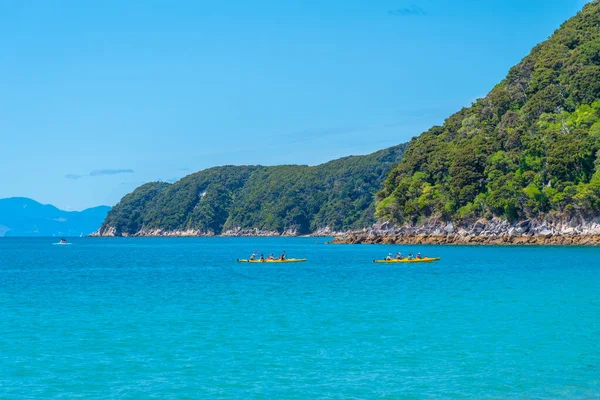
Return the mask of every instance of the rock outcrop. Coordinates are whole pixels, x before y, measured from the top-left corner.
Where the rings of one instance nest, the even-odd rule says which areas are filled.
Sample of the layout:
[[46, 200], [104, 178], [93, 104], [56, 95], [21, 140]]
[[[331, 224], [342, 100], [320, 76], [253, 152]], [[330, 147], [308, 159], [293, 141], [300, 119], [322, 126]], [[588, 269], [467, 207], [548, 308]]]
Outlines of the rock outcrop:
[[[115, 227], [105, 227], [90, 235], [90, 237], [211, 237], [215, 236], [228, 237], [289, 237], [302, 236], [297, 230], [291, 229], [281, 232], [269, 230], [251, 229], [245, 229], [238, 227], [225, 231], [218, 235], [211, 231], [207, 232], [195, 229], [179, 230], [168, 231], [168, 230], [143, 228], [137, 232], [132, 234], [125, 232], [119, 232]], [[329, 237], [342, 235], [344, 232], [337, 232], [329, 227], [325, 227], [319, 229], [307, 236], [314, 237]]]
[[295, 230], [287, 230], [281, 233], [277, 231], [264, 230], [256, 229], [244, 229], [237, 227], [237, 228], [223, 232], [220, 236], [229, 237], [266, 237], [289, 236], [298, 236], [298, 232]]
[[498, 218], [486, 219], [481, 219], [468, 224], [457, 226], [453, 224], [440, 221], [432, 221], [426, 224], [398, 227], [388, 223], [374, 225], [371, 229], [351, 232], [336, 236], [331, 243], [338, 244], [429, 244], [502, 245], [600, 245], [600, 217], [590, 220], [584, 220], [580, 218], [574, 218], [567, 220], [542, 221], [532, 220], [525, 220], [513, 223]]
[[[369, 228], [347, 232], [336, 232], [328, 227], [322, 228], [306, 236], [319, 237], [334, 237], [332, 244], [423, 244], [502, 245], [600, 245], [600, 217], [589, 220], [575, 218], [564, 220], [557, 219], [552, 221], [524, 220], [514, 223], [499, 218], [481, 219], [463, 224], [434, 220], [422, 225], [408, 225], [399, 227], [389, 222], [378, 223]], [[291, 237], [300, 236], [296, 230], [288, 230], [281, 233], [276, 231], [236, 228], [217, 235], [213, 232], [204, 232], [192, 229], [169, 231], [158, 229], [142, 229], [134, 234], [121, 233], [112, 228], [90, 235], [106, 237], [209, 237], [217, 236], [230, 237]]]

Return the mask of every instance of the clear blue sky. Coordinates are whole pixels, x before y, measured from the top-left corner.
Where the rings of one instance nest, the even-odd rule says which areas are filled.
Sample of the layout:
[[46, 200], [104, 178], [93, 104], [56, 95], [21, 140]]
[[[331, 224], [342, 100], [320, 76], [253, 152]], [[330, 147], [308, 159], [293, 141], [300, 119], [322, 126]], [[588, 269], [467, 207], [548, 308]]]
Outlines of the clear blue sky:
[[560, 24], [583, 7], [584, 0], [412, 0], [197, 1], [33, 0], [0, 2], [0, 197], [25, 196], [66, 209], [79, 209], [102, 204], [114, 205], [122, 196], [144, 182], [177, 179], [189, 173], [215, 165], [300, 163], [316, 164], [345, 155], [364, 154], [406, 141], [487, 93], [536, 44], [549, 36]]

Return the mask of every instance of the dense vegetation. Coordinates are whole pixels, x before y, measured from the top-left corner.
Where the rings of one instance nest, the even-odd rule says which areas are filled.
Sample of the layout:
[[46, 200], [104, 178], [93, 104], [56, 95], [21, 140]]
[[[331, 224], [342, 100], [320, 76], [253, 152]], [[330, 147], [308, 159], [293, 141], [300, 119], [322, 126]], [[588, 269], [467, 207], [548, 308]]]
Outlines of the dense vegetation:
[[134, 234], [143, 230], [159, 229], [169, 231], [194, 229], [206, 233], [220, 234], [225, 230], [238, 228], [277, 231], [294, 230], [301, 234], [313, 232], [318, 229], [328, 227], [335, 230], [343, 230], [366, 227], [375, 222], [375, 196], [387, 174], [401, 159], [405, 146], [400, 145], [365, 156], [356, 156], [344, 158], [313, 167], [292, 165], [267, 167], [259, 166], [228, 166], [211, 168], [188, 176], [173, 184], [157, 182], [145, 184], [123, 198], [109, 213], [101, 229], [105, 231], [112, 228], [119, 234]]
[[600, 174], [599, 170], [600, 128], [600, 3], [596, 1], [589, 4], [577, 15], [565, 23], [545, 42], [535, 47], [530, 54], [510, 70], [507, 77], [484, 98], [448, 118], [443, 125], [434, 127], [410, 142], [402, 161], [388, 176], [384, 189], [378, 195], [377, 216], [400, 223], [419, 223], [431, 218], [466, 221], [482, 217], [500, 216], [512, 221], [522, 218], [557, 216], [595, 216], [600, 210]]

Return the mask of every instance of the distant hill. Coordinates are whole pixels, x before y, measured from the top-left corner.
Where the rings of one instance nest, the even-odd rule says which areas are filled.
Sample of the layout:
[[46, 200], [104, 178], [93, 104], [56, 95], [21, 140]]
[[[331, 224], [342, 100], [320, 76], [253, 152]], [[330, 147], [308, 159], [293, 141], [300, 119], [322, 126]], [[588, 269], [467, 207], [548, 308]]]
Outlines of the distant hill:
[[96, 231], [111, 208], [107, 206], [101, 206], [88, 209], [78, 212], [63, 211], [51, 205], [43, 205], [29, 198], [14, 197], [10, 198], [0, 199], [0, 237], [29, 236], [72, 236], [87, 235]]
[[399, 224], [425, 224], [432, 219], [467, 223], [482, 218], [498, 217], [512, 222], [524, 219], [553, 220], [592, 219], [600, 215], [600, 2], [596, 0], [585, 6], [582, 11], [566, 22], [546, 41], [534, 47], [531, 53], [509, 71], [505, 79], [492, 89], [488, 95], [448, 118], [443, 125], [434, 127], [411, 141], [401, 163], [388, 175], [384, 190], [379, 193], [378, 217]]
[[347, 157], [316, 166], [288, 165], [267, 167], [261, 166], [227, 166], [211, 168], [187, 176], [173, 184], [157, 182], [145, 184], [123, 198], [109, 213], [100, 230], [99, 235], [149, 235], [186, 231], [195, 234], [220, 234], [227, 230], [252, 229], [281, 233], [292, 231], [298, 234], [308, 234], [327, 227], [333, 230], [344, 230], [366, 227], [375, 222], [375, 196], [387, 174], [402, 158], [405, 145], [399, 145], [369, 155]]

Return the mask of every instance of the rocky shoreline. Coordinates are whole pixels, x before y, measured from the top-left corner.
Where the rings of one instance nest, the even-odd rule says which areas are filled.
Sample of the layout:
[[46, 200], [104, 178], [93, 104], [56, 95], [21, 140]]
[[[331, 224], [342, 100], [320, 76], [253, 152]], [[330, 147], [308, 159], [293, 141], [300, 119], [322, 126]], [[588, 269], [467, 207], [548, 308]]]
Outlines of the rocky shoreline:
[[389, 223], [376, 225], [371, 229], [346, 233], [335, 237], [331, 244], [420, 244], [443, 245], [571, 245], [600, 246], [600, 218], [589, 220], [574, 219], [566, 220], [546, 221], [526, 220], [511, 224], [505, 220], [494, 218], [489, 220], [483, 219], [467, 225], [456, 226], [452, 223], [448, 223], [435, 221], [425, 225], [397, 227]]
[[247, 229], [237, 228], [225, 231], [220, 234], [216, 234], [213, 232], [206, 232], [194, 229], [169, 231], [160, 229], [143, 229], [133, 234], [119, 232], [112, 226], [89, 235], [89, 237], [297, 237], [301, 236], [318, 237], [329, 237], [342, 235], [342, 233], [333, 231], [329, 228], [322, 228], [308, 235], [301, 235], [295, 230], [287, 230], [283, 232], [255, 229]]
[[379, 235], [371, 236], [351, 234], [334, 238], [329, 244], [411, 244], [434, 245], [537, 245], [578, 246], [600, 246], [600, 235], [587, 236], [575, 235], [527, 236], [471, 236], [449, 235], [420, 235], [416, 236], [404, 235], [381, 236]]
[[420, 244], [443, 245], [567, 245], [600, 246], [600, 217], [591, 220], [577, 219], [544, 221], [528, 220], [513, 223], [497, 218], [479, 220], [457, 226], [451, 222], [433, 221], [423, 225], [396, 226], [390, 223], [381, 223], [365, 229], [347, 232], [336, 232], [328, 227], [322, 228], [308, 235], [301, 235], [295, 230], [288, 230], [283, 232], [254, 229], [245, 229], [237, 228], [218, 234], [191, 229], [170, 231], [158, 229], [143, 229], [134, 234], [120, 233], [111, 227], [94, 233], [90, 237], [297, 237], [301, 236], [318, 237], [335, 237], [329, 244]]

